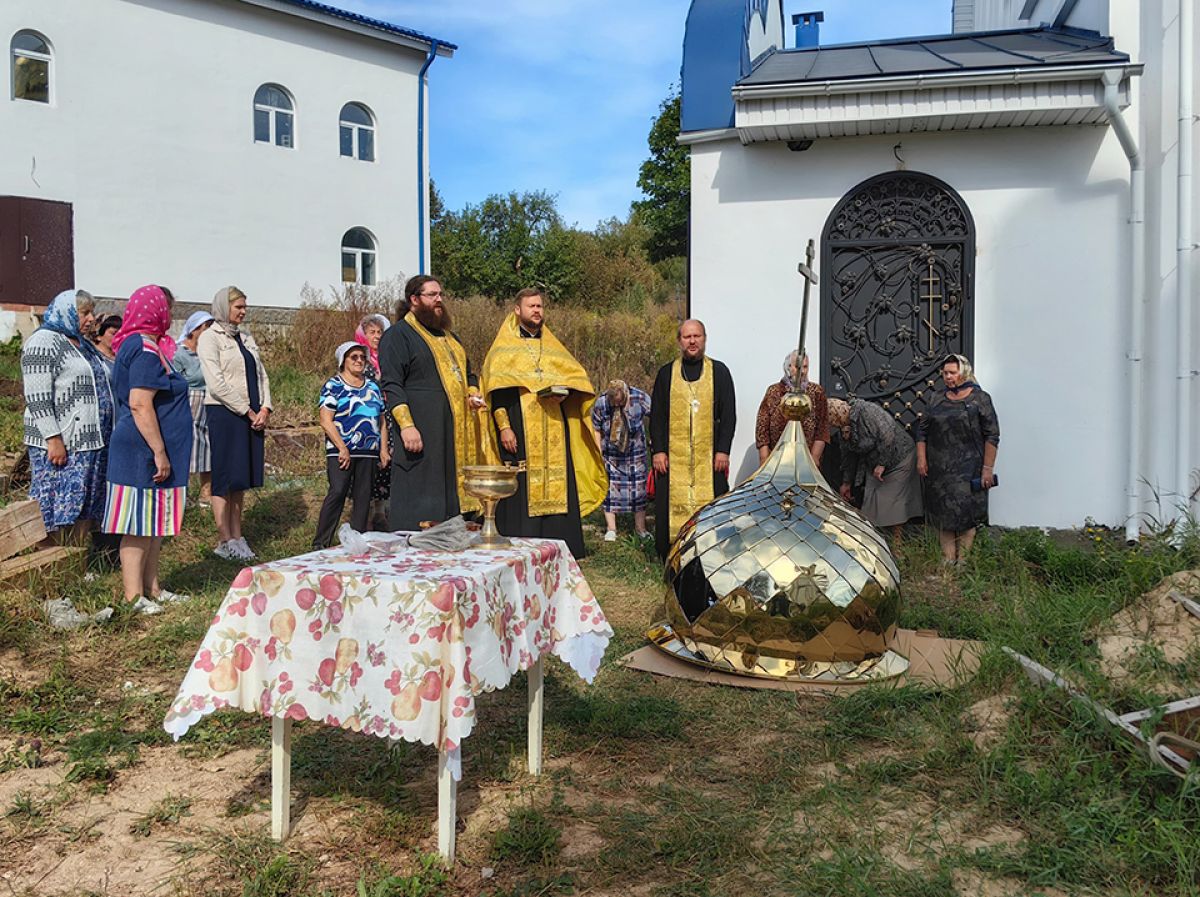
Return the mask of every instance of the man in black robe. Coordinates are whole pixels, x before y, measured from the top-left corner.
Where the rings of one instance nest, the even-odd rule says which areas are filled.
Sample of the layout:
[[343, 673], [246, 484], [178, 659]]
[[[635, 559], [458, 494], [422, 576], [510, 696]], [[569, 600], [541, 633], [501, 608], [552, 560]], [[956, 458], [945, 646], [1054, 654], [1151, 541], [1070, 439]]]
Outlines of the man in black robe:
[[439, 282], [429, 275], [418, 275], [406, 282], [405, 297], [410, 311], [384, 334], [379, 346], [380, 376], [388, 410], [397, 427], [398, 439], [393, 451], [389, 525], [394, 530], [417, 530], [423, 522], [437, 523], [460, 514], [479, 510], [478, 503], [462, 490], [462, 467], [479, 462], [479, 410], [484, 407], [476, 376], [471, 372], [464, 347], [450, 328], [450, 317]]
[[700, 508], [716, 497], [728, 492], [729, 459], [736, 421], [735, 393], [731, 374], [722, 362], [705, 357], [706, 330], [699, 320], [687, 320], [681, 324], [677, 335], [682, 357], [660, 368], [653, 385], [650, 425], [652, 460], [655, 473], [655, 539], [657, 552], [664, 560], [680, 527]]

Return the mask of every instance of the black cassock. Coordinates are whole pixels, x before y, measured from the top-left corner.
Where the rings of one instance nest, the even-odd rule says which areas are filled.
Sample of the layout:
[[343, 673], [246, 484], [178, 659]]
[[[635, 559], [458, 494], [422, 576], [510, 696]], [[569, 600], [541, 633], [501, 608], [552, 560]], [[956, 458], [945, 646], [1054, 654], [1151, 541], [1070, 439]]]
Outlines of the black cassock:
[[[713, 453], [730, 453], [736, 424], [736, 407], [733, 381], [728, 368], [720, 361], [711, 358], [713, 373]], [[670, 436], [670, 400], [673, 362], [661, 367], [655, 379], [652, 393], [650, 427], [651, 453], [669, 452]], [[669, 498], [669, 474], [656, 473], [654, 502], [655, 514], [655, 542], [658, 555], [665, 560], [675, 534], [670, 527]], [[683, 359], [681, 374], [685, 381], [694, 382], [701, 378], [703, 358], [692, 361]], [[728, 475], [713, 470], [714, 498], [729, 492]]]
[[[562, 426], [566, 456], [567, 510], [565, 514], [530, 516], [528, 512], [528, 484], [526, 475], [518, 475], [518, 491], [512, 496], [498, 503], [496, 513], [497, 528], [503, 535], [521, 537], [559, 539], [565, 541], [574, 557], [580, 559], [586, 556], [582, 530], [579, 498], [565, 416], [560, 404], [557, 417], [550, 416], [549, 426]], [[517, 451], [511, 454], [499, 443], [499, 428], [496, 432], [500, 455], [503, 462], [517, 462], [525, 459], [524, 420], [518, 387], [498, 389], [491, 393], [493, 411], [502, 408], [506, 411], [517, 441]], [[538, 338], [528, 336], [522, 329], [521, 338]]]
[[[422, 337], [406, 321], [401, 320], [385, 332], [378, 349], [382, 383], [390, 419], [396, 406], [407, 405], [423, 443], [421, 452], [408, 453], [400, 439], [398, 425], [393, 452], [389, 523], [392, 530], [416, 530], [423, 521], [440, 522], [461, 513], [457, 485], [453, 416], [432, 351]], [[478, 381], [468, 368], [468, 383], [474, 387]], [[441, 336], [443, 331], [428, 328], [433, 335]], [[449, 338], [459, 341], [451, 332]]]

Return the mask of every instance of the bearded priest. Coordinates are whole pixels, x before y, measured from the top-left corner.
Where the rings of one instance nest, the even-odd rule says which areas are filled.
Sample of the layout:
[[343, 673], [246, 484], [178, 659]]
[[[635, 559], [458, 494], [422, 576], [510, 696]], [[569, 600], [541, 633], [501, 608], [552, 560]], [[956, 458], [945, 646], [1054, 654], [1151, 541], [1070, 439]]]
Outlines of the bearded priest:
[[483, 382], [503, 463], [525, 461], [528, 471], [520, 476], [517, 494], [499, 503], [496, 513], [497, 528], [503, 535], [564, 540], [576, 558], [585, 556], [581, 519], [599, 507], [607, 492], [607, 477], [597, 438], [589, 423], [596, 393], [584, 369], [545, 325], [544, 296], [540, 290], [529, 288], [518, 292], [514, 310], [503, 322], [483, 365]]
[[406, 314], [396, 325], [387, 329], [378, 347], [382, 386], [389, 413], [397, 428], [398, 438], [393, 446], [389, 525], [394, 530], [417, 530], [423, 522], [440, 522], [460, 514], [480, 511], [479, 503], [463, 490], [463, 467], [481, 462], [482, 409], [486, 407], [462, 344], [451, 330], [450, 312], [440, 284], [433, 276], [420, 275], [410, 278], [405, 285]]

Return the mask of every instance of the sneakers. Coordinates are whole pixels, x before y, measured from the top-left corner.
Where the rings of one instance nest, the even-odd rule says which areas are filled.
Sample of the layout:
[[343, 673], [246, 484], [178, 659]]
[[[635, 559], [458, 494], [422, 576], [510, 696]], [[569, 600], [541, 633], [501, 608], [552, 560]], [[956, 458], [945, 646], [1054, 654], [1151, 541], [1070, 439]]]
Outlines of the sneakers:
[[175, 604], [189, 601], [191, 596], [173, 592], [164, 588], [159, 593], [154, 600], [161, 604]]
[[244, 538], [240, 538], [220, 543], [214, 550], [215, 555], [224, 559], [246, 561], [258, 558]]
[[615, 542], [617, 538], [617, 533], [613, 530], [607, 530], [603, 538], [605, 542]]
[[653, 534], [648, 531], [644, 530], [636, 533], [637, 537], [644, 540], [648, 540], [653, 538]]
[[163, 612], [163, 607], [155, 601], [144, 596], [139, 596], [131, 606], [133, 612], [143, 615], [155, 615]]

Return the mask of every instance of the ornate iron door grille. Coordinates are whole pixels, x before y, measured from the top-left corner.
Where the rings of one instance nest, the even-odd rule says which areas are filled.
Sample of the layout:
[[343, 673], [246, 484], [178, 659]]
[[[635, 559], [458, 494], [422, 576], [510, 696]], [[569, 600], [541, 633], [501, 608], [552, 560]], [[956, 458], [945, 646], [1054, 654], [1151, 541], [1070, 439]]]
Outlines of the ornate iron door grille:
[[968, 209], [956, 192], [938, 179], [916, 172], [892, 172], [863, 181], [845, 196], [828, 219], [822, 240], [821, 315], [822, 382], [829, 396], [845, 399], [855, 397], [876, 401], [912, 431], [922, 414], [931, 393], [939, 384], [941, 361], [950, 353], [973, 355], [973, 299], [974, 224]]

